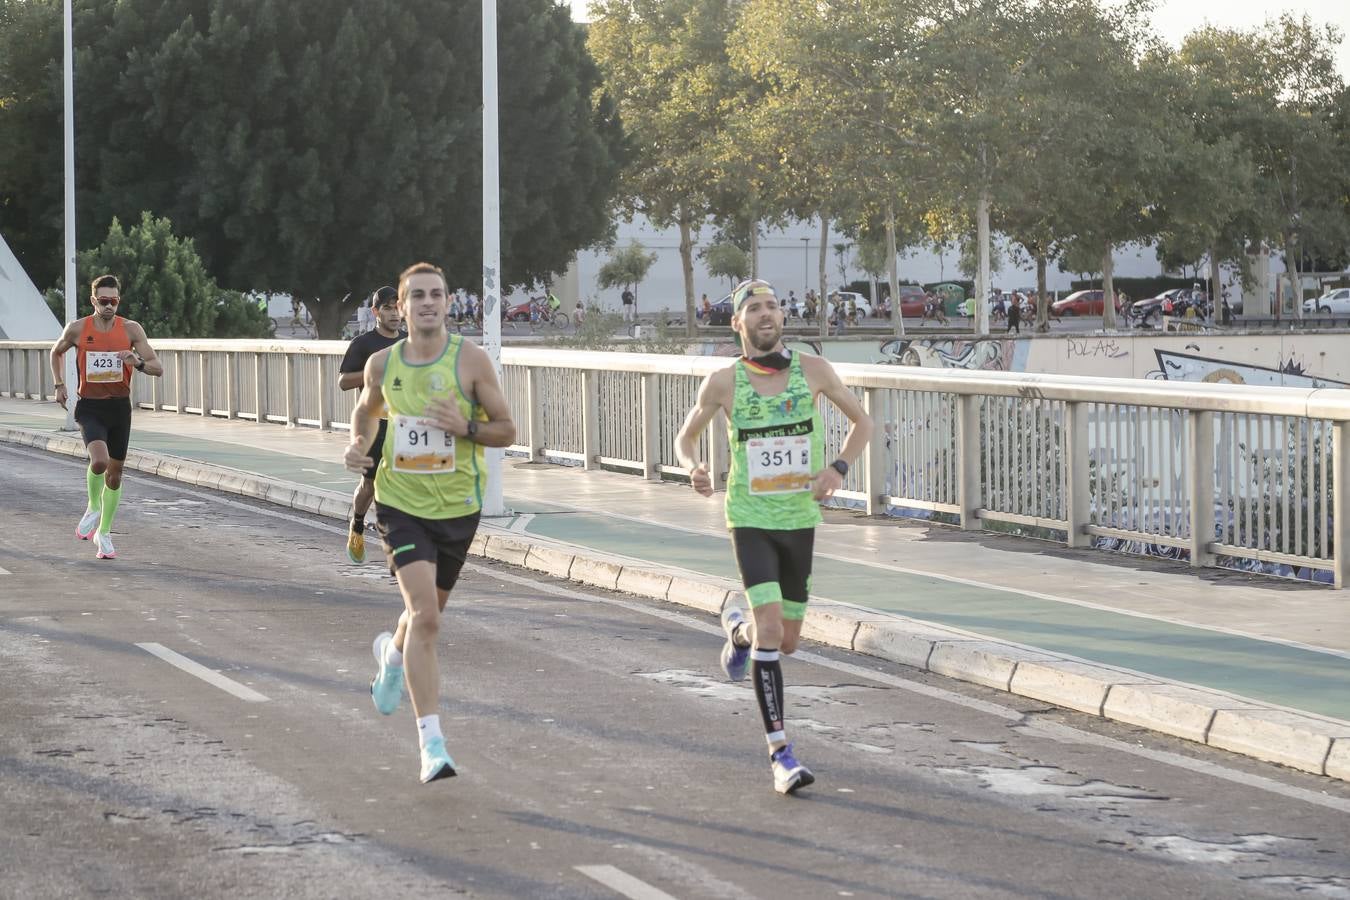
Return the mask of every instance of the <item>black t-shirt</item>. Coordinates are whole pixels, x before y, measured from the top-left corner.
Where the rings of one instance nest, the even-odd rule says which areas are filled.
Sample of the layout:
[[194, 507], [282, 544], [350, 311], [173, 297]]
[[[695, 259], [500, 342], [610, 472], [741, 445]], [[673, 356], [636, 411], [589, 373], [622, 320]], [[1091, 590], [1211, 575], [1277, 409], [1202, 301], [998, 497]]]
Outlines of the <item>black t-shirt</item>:
[[377, 330], [372, 330], [353, 339], [350, 343], [340, 364], [339, 373], [345, 374], [363, 371], [369, 358], [377, 352], [394, 344], [405, 336], [401, 333], [397, 336], [392, 338], [386, 337]]

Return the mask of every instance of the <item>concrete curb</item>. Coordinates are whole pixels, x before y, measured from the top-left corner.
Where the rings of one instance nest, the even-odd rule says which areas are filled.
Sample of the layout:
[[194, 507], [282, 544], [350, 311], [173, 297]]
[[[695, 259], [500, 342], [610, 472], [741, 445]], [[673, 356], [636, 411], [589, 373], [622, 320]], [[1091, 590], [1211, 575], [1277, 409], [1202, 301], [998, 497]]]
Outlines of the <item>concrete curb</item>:
[[[1350, 782], [1350, 722], [1273, 706], [1263, 702], [1048, 653], [917, 620], [823, 599], [814, 601], [802, 634], [805, 638], [934, 673], [990, 687], [1308, 772]], [[471, 554], [589, 586], [631, 593], [717, 615], [728, 604], [746, 605], [739, 584], [484, 525], [470, 548]], [[284, 482], [233, 469], [155, 453], [131, 451], [126, 468], [345, 522], [350, 499], [344, 494]], [[81, 458], [86, 455], [80, 437], [0, 426], [0, 441]]]

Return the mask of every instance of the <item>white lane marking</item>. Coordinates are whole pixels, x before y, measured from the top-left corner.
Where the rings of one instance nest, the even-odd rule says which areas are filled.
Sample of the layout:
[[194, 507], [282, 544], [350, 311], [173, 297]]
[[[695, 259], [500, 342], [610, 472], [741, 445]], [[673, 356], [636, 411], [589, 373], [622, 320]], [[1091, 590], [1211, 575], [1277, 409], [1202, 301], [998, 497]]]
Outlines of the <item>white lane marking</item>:
[[[950, 583], [1020, 595], [1026, 597], [1091, 609], [1254, 640], [1284, 645], [1297, 649], [1350, 659], [1350, 651], [1313, 645], [1289, 639], [1247, 632], [1218, 625], [1193, 622], [1162, 615], [1112, 607], [1085, 600], [936, 572], [833, 554], [816, 549], [815, 557], [853, 565], [862, 565], [880, 570], [933, 579]], [[588, 506], [563, 503], [553, 500], [538, 500], [539, 503], [578, 512], [603, 516], [706, 537], [725, 538], [726, 532], [706, 528], [668, 523], [656, 523], [640, 517]]]
[[10, 571], [0, 566], [0, 575], [13, 575]]
[[607, 865], [574, 866], [573, 868], [603, 885], [632, 900], [676, 900], [672, 896], [644, 882], [613, 866]]
[[157, 643], [137, 643], [136, 646], [186, 672], [245, 701], [254, 702], [266, 702], [269, 698]]
[[525, 513], [517, 516], [510, 526], [509, 531], [516, 533], [525, 533], [529, 524], [535, 516], [535, 514]]
[[[1034, 734], [1036, 729], [1047, 736], [1067, 742], [1098, 746], [1304, 802], [1344, 812], [1350, 812], [1350, 800], [1284, 784], [1274, 780], [1179, 754], [1134, 745], [1060, 724], [1038, 723], [1035, 729], [1023, 729]], [[993, 703], [851, 664], [829, 659], [808, 651], [798, 650], [793, 658], [1011, 721], [1023, 719], [1023, 713]], [[585, 593], [475, 564], [468, 564], [464, 567], [473, 572], [559, 596], [616, 606], [678, 623], [695, 630], [721, 636], [721, 626], [684, 614], [656, 608], [650, 605]], [[224, 496], [199, 492], [175, 485], [167, 486], [189, 496], [198, 497], [274, 518], [299, 524], [341, 536], [347, 533], [343, 527], [233, 500]]]

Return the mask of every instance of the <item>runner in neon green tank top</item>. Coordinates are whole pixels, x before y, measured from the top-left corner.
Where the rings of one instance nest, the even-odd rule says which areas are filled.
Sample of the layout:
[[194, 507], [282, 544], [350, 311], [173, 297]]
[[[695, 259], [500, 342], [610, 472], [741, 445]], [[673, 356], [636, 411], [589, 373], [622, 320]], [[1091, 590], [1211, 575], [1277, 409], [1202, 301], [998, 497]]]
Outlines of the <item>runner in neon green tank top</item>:
[[421, 262], [400, 275], [398, 294], [400, 309], [409, 337], [372, 355], [365, 366], [363, 390], [352, 414], [352, 438], [343, 459], [347, 469], [360, 474], [376, 464], [369, 454], [387, 404], [389, 423], [375, 483], [377, 521], [391, 572], [396, 576], [405, 603], [395, 631], [378, 634], [373, 647], [378, 671], [371, 684], [372, 701], [381, 714], [392, 714], [401, 703], [406, 655], [407, 684], [417, 722], [423, 783], [457, 774], [446, 750], [437, 712], [439, 691], [436, 644], [440, 615], [457, 580], [478, 525], [482, 493], [483, 447], [508, 447], [515, 439], [515, 428], [489, 356], [477, 346], [447, 332], [449, 294], [442, 270]]
[[[714, 485], [707, 465], [697, 458], [698, 439], [719, 410], [727, 415], [732, 454], [724, 508], [753, 621], [746, 621], [741, 609], [728, 605], [721, 617], [727, 640], [722, 652], [722, 667], [730, 680], [741, 680], [749, 665], [765, 729], [776, 791], [789, 794], [815, 781], [812, 773], [797, 761], [784, 732], [783, 682], [779, 655], [796, 651], [808, 600], [815, 526], [822, 521], [818, 504], [842, 486], [844, 476], [870, 439], [873, 424], [858, 400], [824, 358], [787, 352], [782, 343], [784, 315], [772, 285], [756, 280], [741, 283], [732, 294], [732, 326], [740, 338], [744, 355], [732, 365], [708, 375], [676, 441], [676, 452], [697, 493], [711, 497]], [[852, 423], [837, 458], [826, 465], [822, 419], [815, 401], [823, 393]]]

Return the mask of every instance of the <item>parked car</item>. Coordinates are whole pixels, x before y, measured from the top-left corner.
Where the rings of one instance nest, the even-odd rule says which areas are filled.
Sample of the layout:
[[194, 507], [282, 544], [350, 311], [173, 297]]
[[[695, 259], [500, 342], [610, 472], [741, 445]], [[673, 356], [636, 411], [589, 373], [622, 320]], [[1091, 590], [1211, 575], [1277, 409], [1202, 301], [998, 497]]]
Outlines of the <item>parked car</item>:
[[529, 322], [531, 319], [531, 308], [532, 300], [528, 299], [526, 301], [507, 308], [505, 318], [507, 321], [520, 322]]
[[716, 302], [712, 304], [703, 324], [717, 326], [729, 326], [732, 315], [731, 294], [729, 293]]
[[1317, 313], [1337, 315], [1350, 315], [1350, 288], [1338, 288], [1326, 292], [1318, 298], [1306, 300], [1304, 304], [1304, 312], [1308, 314]]
[[[847, 310], [851, 300], [856, 306], [858, 316], [863, 318], [871, 316], [872, 308], [869, 300], [864, 295], [854, 292], [840, 291], [836, 293]], [[828, 313], [832, 319], [834, 315], [834, 303], [828, 302]], [[903, 298], [904, 292], [902, 288], [901, 293]]]
[[[926, 302], [924, 289], [916, 285], [900, 285], [899, 290], [901, 305], [901, 316], [906, 317], [922, 318]], [[889, 317], [889, 302], [883, 302], [876, 313], [882, 317]]]
[[1139, 300], [1132, 304], [1130, 310], [1130, 319], [1132, 324], [1152, 327], [1162, 321], [1164, 303], [1169, 300], [1176, 301], [1181, 294], [1189, 294], [1189, 289], [1179, 288], [1166, 290], [1153, 297]]
[[[1051, 306], [1051, 315], [1058, 317], [1065, 316], [1104, 315], [1104, 292], [1100, 290], [1080, 290], [1056, 301]], [[1115, 302], [1116, 312], [1120, 310], [1118, 294]]]

